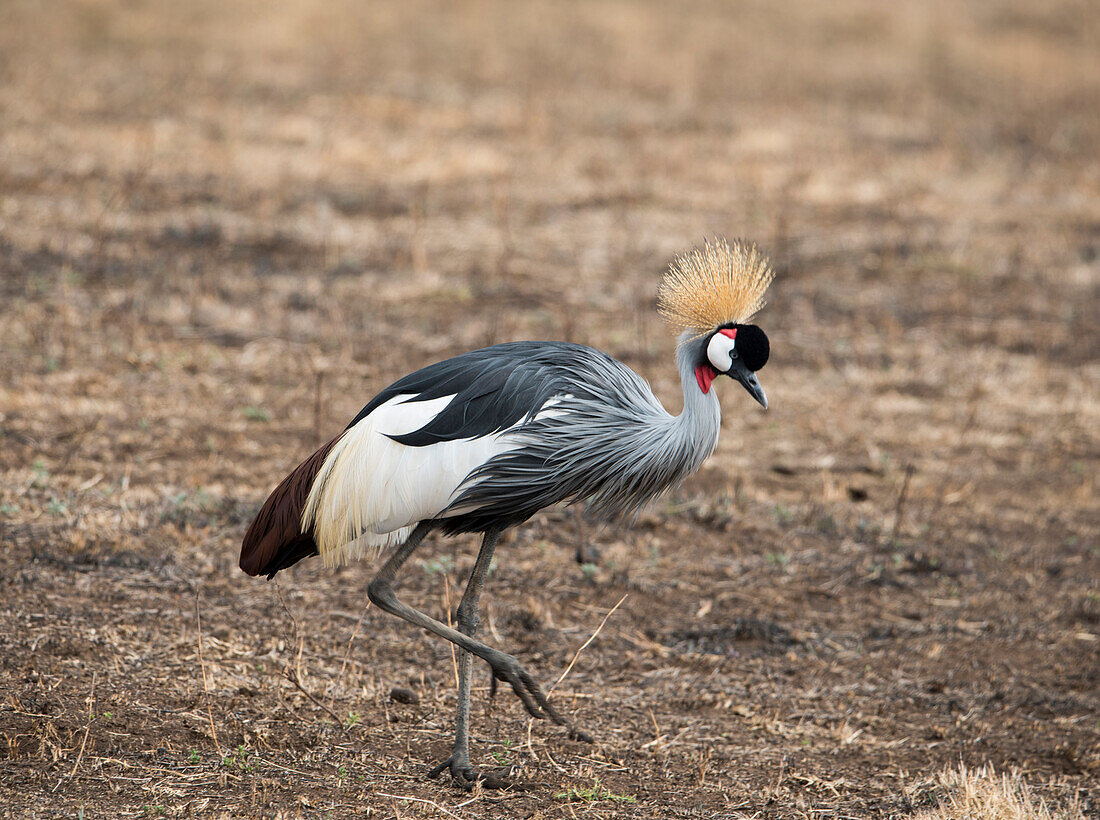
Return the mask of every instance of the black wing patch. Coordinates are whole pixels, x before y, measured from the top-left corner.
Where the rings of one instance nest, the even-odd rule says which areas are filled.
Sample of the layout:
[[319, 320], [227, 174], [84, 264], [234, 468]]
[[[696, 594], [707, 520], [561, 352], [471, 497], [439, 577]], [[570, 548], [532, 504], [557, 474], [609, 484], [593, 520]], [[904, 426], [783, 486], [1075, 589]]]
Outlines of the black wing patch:
[[446, 441], [484, 437], [499, 432], [536, 413], [553, 397], [570, 391], [569, 372], [594, 350], [582, 346], [559, 342], [514, 342], [469, 352], [428, 366], [400, 379], [371, 400], [348, 426], [352, 427], [383, 403], [403, 394], [413, 394], [405, 401], [412, 403], [454, 395], [454, 399], [426, 425], [411, 433], [389, 436], [393, 441], [409, 446], [426, 446]]

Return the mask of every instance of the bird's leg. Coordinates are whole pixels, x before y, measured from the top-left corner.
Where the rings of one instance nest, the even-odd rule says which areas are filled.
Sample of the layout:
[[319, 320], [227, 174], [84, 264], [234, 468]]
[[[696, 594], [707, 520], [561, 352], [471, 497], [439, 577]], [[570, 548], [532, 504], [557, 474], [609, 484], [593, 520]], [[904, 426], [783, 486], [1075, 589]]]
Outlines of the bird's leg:
[[[448, 767], [456, 784], [469, 790], [477, 780], [488, 788], [503, 788], [513, 785], [506, 777], [508, 771], [479, 772], [471, 768], [469, 757], [470, 691], [472, 673], [471, 654], [464, 650], [460, 652], [458, 671], [458, 698], [455, 737], [452, 755], [428, 774], [431, 779], [435, 777]], [[486, 531], [478, 557], [457, 610], [457, 626], [460, 632], [472, 638], [475, 636], [479, 623], [478, 605], [481, 588], [491, 563], [499, 531]]]
[[450, 641], [462, 649], [483, 659], [489, 664], [495, 677], [510, 684], [530, 715], [537, 718], [547, 718], [558, 724], [568, 728], [571, 737], [586, 739], [584, 734], [574, 729], [572, 725], [547, 699], [540, 687], [514, 657], [484, 644], [405, 604], [396, 597], [393, 588], [395, 574], [419, 544], [431, 527], [430, 522], [423, 522], [416, 527], [407, 541], [395, 550], [368, 586], [368, 596], [373, 603], [383, 610]]
[[[481, 589], [488, 571], [499, 535], [498, 531], [487, 531], [484, 536], [481, 548], [457, 611], [457, 626], [460, 632], [472, 638], [476, 635], [479, 624], [479, 600]], [[458, 698], [454, 747], [451, 761], [452, 771], [459, 766], [469, 769], [469, 755], [470, 691], [472, 672], [472, 655], [463, 650], [460, 654], [458, 676]]]

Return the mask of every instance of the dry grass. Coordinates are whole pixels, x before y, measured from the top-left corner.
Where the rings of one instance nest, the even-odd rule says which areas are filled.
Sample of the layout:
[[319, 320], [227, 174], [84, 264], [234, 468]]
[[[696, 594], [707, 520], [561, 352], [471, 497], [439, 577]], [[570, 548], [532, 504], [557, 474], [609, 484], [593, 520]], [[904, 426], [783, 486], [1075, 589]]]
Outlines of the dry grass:
[[970, 769], [961, 764], [956, 768], [950, 769], [940, 774], [938, 781], [944, 793], [937, 808], [920, 811], [916, 816], [920, 820], [969, 820], [976, 817], [985, 820], [1084, 820], [1085, 815], [1076, 800], [1061, 809], [1052, 809], [1041, 799], [1035, 797], [1027, 783], [1018, 772], [998, 774], [991, 765]]
[[[1095, 814], [1100, 803], [1100, 510], [1095, 499], [1100, 449], [1100, 23], [1089, 2], [710, 2], [449, 2], [65, 0], [50, 5], [12, 0], [0, 6], [0, 817], [96, 816], [313, 817], [901, 817], [935, 806], [937, 773], [959, 765], [1021, 771], [1034, 799]], [[673, 256], [715, 234], [752, 237], [777, 269], [759, 322], [772, 340], [766, 415], [727, 383], [720, 446], [701, 474], [630, 526], [593, 526], [566, 510], [548, 510], [503, 543], [483, 601], [485, 639], [515, 652], [545, 685], [575, 663], [553, 696], [598, 743], [572, 743], [476, 678], [472, 749], [477, 765], [521, 764], [528, 792], [464, 795], [422, 776], [447, 751], [455, 693], [450, 649], [364, 604], [369, 565], [330, 570], [308, 561], [270, 584], [243, 577], [235, 563], [243, 530], [272, 485], [395, 377], [451, 353], [514, 338], [558, 338], [595, 344], [640, 371], [673, 411], [679, 407], [673, 336], [655, 310], [655, 287]], [[409, 602], [444, 618], [473, 562], [474, 541], [430, 539], [400, 581]], [[577, 651], [625, 595], [590, 647]]]

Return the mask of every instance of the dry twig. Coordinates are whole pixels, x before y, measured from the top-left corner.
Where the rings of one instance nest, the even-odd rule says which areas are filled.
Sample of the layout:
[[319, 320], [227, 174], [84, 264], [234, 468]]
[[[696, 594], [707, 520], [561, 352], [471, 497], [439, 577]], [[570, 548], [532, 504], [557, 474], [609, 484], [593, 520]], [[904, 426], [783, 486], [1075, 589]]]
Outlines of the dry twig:
[[195, 602], [198, 646], [198, 652], [203, 681], [203, 696], [206, 704], [212, 739], [219, 757], [223, 756], [212, 715], [212, 710], [210, 702], [208, 682], [203, 654], [202, 643], [201, 615], [200, 611], [199, 594], [196, 590]]
[[[451, 602], [449, 576], [445, 574], [444, 579], [445, 610], [447, 627], [453, 627], [451, 616]], [[457, 664], [456, 648], [453, 643], [448, 642], [451, 656], [455, 685], [456, 689], [459, 684], [459, 678]]]
[[345, 735], [350, 737], [350, 730], [331, 708], [325, 705], [304, 686], [300, 678], [300, 667], [301, 659], [304, 649], [304, 640], [301, 638], [297, 620], [286, 603], [277, 581], [275, 587], [277, 598], [283, 610], [290, 619], [297, 648], [294, 665], [288, 662], [285, 666], [283, 672], [285, 678], [291, 683], [316, 706], [328, 714]]
[[425, 799], [407, 796], [403, 796], [380, 792], [375, 792], [376, 796], [398, 800], [414, 802], [429, 805], [442, 813], [455, 818], [461, 817], [449, 811], [433, 801]]
[[95, 687], [97, 676], [97, 672], [93, 671], [92, 680], [90, 690], [88, 710], [88, 716], [85, 730], [77, 759], [67, 778], [64, 778], [58, 782], [53, 791], [56, 791], [64, 780], [70, 780], [74, 777], [83, 758], [90, 730], [90, 726], [94, 716], [95, 691]]
[[366, 614], [371, 605], [371, 601], [368, 599], [357, 622], [352, 634], [349, 639], [340, 670], [333, 685], [330, 700], [330, 707], [334, 704], [335, 698], [345, 672], [350, 656], [353, 643], [361, 627]]
[[891, 543], [896, 540], [901, 524], [904, 507], [910, 482], [915, 469], [911, 463], [907, 465], [902, 485], [900, 489], [895, 509], [894, 518], [889, 541]]
[[581, 653], [598, 635], [610, 617], [626, 599], [629, 593], [623, 595], [615, 605], [608, 611], [597, 628], [589, 638], [580, 646], [570, 662], [559, 678], [551, 685], [547, 691], [547, 696], [560, 684], [572, 669], [579, 657]]

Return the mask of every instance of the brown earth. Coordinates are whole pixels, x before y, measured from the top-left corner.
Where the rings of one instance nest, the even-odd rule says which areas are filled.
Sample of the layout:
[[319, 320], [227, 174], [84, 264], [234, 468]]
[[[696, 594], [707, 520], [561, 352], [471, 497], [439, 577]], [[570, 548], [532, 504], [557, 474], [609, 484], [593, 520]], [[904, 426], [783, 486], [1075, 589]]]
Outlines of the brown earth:
[[[1046, 801], [1100, 811], [1100, 363], [1100, 19], [1089, 2], [612, 3], [103, 2], [8, 2], [0, 8], [0, 765], [0, 816], [821, 818], [904, 816], [940, 799], [934, 776], [960, 762], [1018, 770]], [[678, 410], [672, 336], [654, 312], [654, 285], [673, 254], [714, 233], [754, 237], [779, 271], [761, 322], [773, 339], [767, 414], [725, 382], [723, 440], [705, 470], [631, 526], [589, 524], [568, 508], [541, 514], [503, 546], [482, 607], [486, 639], [517, 654], [545, 685], [557, 679], [616, 602], [625, 598], [553, 695], [597, 741], [587, 746], [527, 717], [509, 691], [489, 703], [484, 669], [475, 678], [474, 762], [519, 764], [524, 791], [465, 794], [422, 776], [448, 749], [455, 695], [449, 646], [366, 606], [367, 565], [331, 571], [311, 560], [267, 583], [239, 573], [236, 553], [244, 528], [274, 483], [396, 376], [456, 352], [511, 338], [562, 338], [594, 344], [636, 368]], [[470, 538], [428, 541], [401, 579], [406, 600], [443, 618], [456, 601], [477, 545]], [[413, 691], [418, 703], [391, 700], [394, 687]]]

